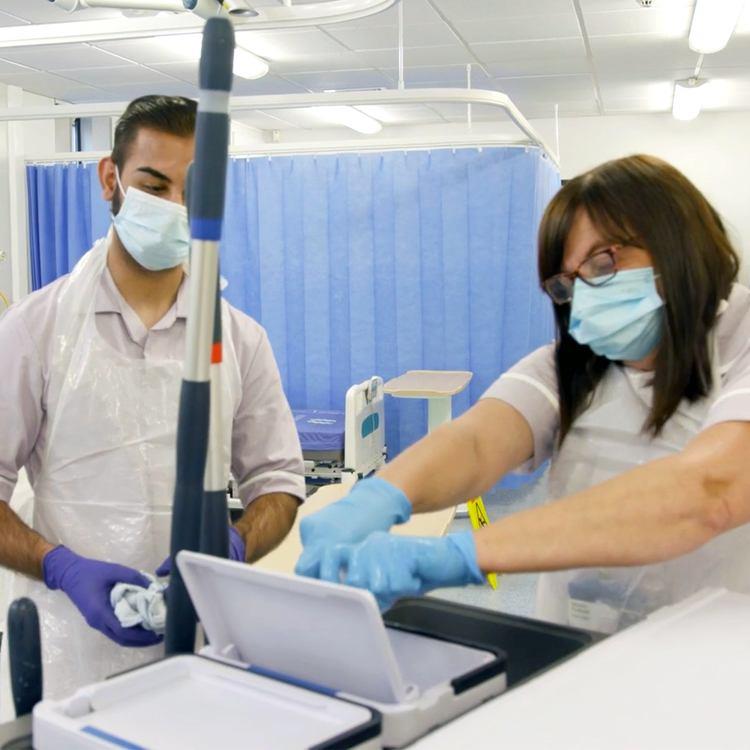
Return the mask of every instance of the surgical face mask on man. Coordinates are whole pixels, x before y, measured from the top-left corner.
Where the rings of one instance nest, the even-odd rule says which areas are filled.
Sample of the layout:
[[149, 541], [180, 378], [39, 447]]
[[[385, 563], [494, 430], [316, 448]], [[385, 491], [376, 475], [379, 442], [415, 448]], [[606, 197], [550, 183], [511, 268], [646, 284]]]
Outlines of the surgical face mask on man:
[[121, 242], [131, 256], [144, 268], [154, 271], [169, 269], [180, 265], [188, 259], [190, 247], [190, 236], [186, 208], [179, 204], [152, 195], [131, 186], [125, 191], [120, 180], [119, 170], [115, 167], [117, 185], [124, 199], [117, 213], [112, 216], [114, 227]]
[[615, 361], [637, 361], [644, 358], [657, 347], [663, 334], [663, 309], [664, 303], [657, 290], [652, 266], [638, 269], [623, 270], [603, 285], [593, 286], [577, 278], [574, 285], [569, 327], [569, 333], [578, 343], [587, 345], [597, 354]]

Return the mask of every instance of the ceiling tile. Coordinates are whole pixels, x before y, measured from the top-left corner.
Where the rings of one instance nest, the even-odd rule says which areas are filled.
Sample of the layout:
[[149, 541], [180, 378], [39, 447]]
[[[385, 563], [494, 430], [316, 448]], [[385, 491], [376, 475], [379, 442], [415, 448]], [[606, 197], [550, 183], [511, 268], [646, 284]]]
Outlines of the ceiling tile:
[[[637, 0], [580, 0], [582, 10], [585, 16], [594, 12], [610, 12], [627, 11], [632, 10]], [[656, 0], [655, 4], [647, 8], [636, 8], [636, 12], [641, 12], [645, 15], [653, 11], [662, 12], [668, 12], [679, 11], [686, 7], [692, 8], [694, 4], [695, 0]]]
[[237, 43], [251, 51], [270, 60], [282, 60], [304, 56], [333, 54], [345, 51], [344, 47], [336, 40], [320, 29], [314, 28], [306, 29], [257, 31], [238, 31], [236, 35]]
[[[342, 29], [333, 24], [327, 32], [347, 47], [354, 50], [390, 50], [398, 48], [398, 33], [396, 27], [348, 28]], [[455, 44], [456, 38], [447, 25], [443, 23], [423, 24], [419, 26], [404, 26], [404, 47], [423, 47], [428, 46], [451, 45]]]
[[48, 2], [36, 2], [36, 0], [2, 0], [2, 9], [3, 13], [34, 23], [62, 23], [74, 21], [110, 19], [119, 19], [123, 17], [120, 11], [108, 9], [88, 9], [75, 13], [66, 12]]
[[590, 70], [590, 66], [586, 56], [582, 54], [577, 56], [558, 60], [550, 59], [539, 59], [517, 60], [491, 64], [485, 66], [490, 75], [494, 77], [516, 77], [560, 74], [564, 75], [587, 74]]
[[0, 55], [3, 59], [32, 67], [37, 69], [55, 71], [63, 69], [98, 67], [111, 67], [122, 63], [115, 57], [89, 44], [67, 44], [59, 45], [36, 46], [21, 48], [8, 48], [0, 50]]
[[455, 22], [454, 27], [468, 43], [519, 42], [523, 40], [533, 40], [556, 39], [581, 36], [575, 14], [570, 10], [566, 13], [558, 13], [541, 16], [522, 16], [504, 19], [498, 18], [467, 20]]
[[172, 47], [167, 48], [154, 39], [140, 39], [138, 40], [131, 40], [107, 42], [99, 42], [95, 45], [98, 49], [106, 51], [125, 59], [145, 65], [156, 63], [163, 63], [186, 62], [190, 57], [191, 53], [187, 52], [181, 56], [177, 49]]
[[173, 62], [171, 63], [152, 63], [149, 67], [163, 74], [183, 81], [197, 87], [199, 83], [198, 78], [198, 62]]
[[[449, 46], [414, 48], [404, 49], [404, 64], [407, 69], [413, 66], [425, 66], [467, 64], [476, 62], [475, 58], [461, 45], [456, 44]], [[392, 68], [397, 62], [397, 50], [378, 50], [376, 51], [364, 51], [359, 53], [362, 60], [368, 65], [379, 68]]]
[[[434, 11], [428, 0], [402, 0], [401, 4], [403, 9], [404, 22], [405, 26], [437, 23], [441, 20], [439, 15]], [[363, 18], [347, 22], [335, 24], [335, 28], [369, 28], [390, 26], [395, 28], [398, 24], [398, 9], [395, 5], [385, 11]], [[334, 28], [332, 24], [329, 29]], [[475, 3], [476, 0], [469, 0]]]
[[633, 2], [627, 10], [604, 12], [598, 11], [586, 12], [584, 16], [587, 31], [590, 36], [619, 36], [633, 34], [659, 34], [666, 37], [687, 39], [692, 13], [692, 8], [690, 4], [678, 8], [666, 9], [661, 7], [637, 8]]
[[30, 72], [17, 75], [3, 77], [3, 83], [20, 87], [29, 92], [55, 99], [74, 102], [76, 93], [81, 91], [89, 92], [90, 88], [77, 81], [43, 72]]
[[233, 95], [240, 96], [260, 95], [283, 94], [306, 93], [307, 89], [303, 86], [294, 82], [278, 76], [269, 75], [260, 79], [252, 80], [242, 79], [235, 77], [233, 88]]
[[618, 37], [592, 37], [591, 42], [592, 53], [597, 70], [601, 72], [626, 70], [634, 74], [638, 74], [644, 71], [666, 71], [673, 69], [694, 66], [698, 56], [689, 49], [685, 40], [667, 38], [656, 35], [633, 35]]
[[14, 26], [25, 25], [28, 23], [22, 19], [15, 17], [4, 12], [0, 10], [0, 27], [7, 27]]
[[364, 69], [360, 70], [336, 71], [325, 73], [291, 74], [284, 77], [312, 91], [363, 89], [370, 88], [391, 87], [392, 83], [389, 78], [379, 71], [372, 69]]
[[169, 83], [172, 79], [157, 71], [144, 66], [131, 65], [93, 69], [85, 69], [60, 71], [61, 75], [88, 85], [107, 88], [114, 85], [120, 85], [150, 83]]
[[[412, 86], [431, 86], [436, 85], [463, 88], [467, 88], [467, 73], [465, 64], [454, 66], [434, 66], [412, 67], [406, 68], [404, 76], [406, 84]], [[472, 66], [471, 81], [473, 88], [485, 88], [492, 79], [486, 75], [477, 65]], [[394, 70], [389, 71], [395, 78], [398, 73]]]
[[565, 14], [570, 11], [571, 4], [569, 0], [536, 0], [532, 3], [524, 0], [434, 0], [437, 7], [445, 14], [449, 21], [454, 22], [466, 20], [501, 19], [532, 15]]
[[4, 75], [14, 75], [32, 72], [36, 72], [33, 69], [0, 59], [0, 81]]
[[520, 61], [528, 61], [549, 62], [559, 65], [571, 60], [578, 62], [585, 58], [585, 50], [582, 40], [578, 37], [572, 37], [563, 39], [514, 42], [484, 43], [470, 45], [472, 50], [483, 63], [490, 64], [508, 64]]
[[[270, 66], [273, 72], [283, 75], [294, 73], [305, 74], [341, 70], [349, 70], [373, 67], [371, 63], [365, 60], [362, 53], [347, 51], [334, 54], [316, 55], [301, 55], [294, 58], [270, 62]], [[395, 58], [391, 54], [391, 61]]]
[[558, 100], [587, 100], [593, 96], [592, 82], [589, 76], [585, 75], [557, 76], [545, 76], [514, 78], [499, 78], [494, 81], [493, 88], [507, 94], [513, 100], [530, 99], [554, 102]]
[[707, 71], [717, 67], [740, 67], [750, 71], [750, 39], [745, 36], [740, 36], [734, 35], [724, 49], [716, 53], [704, 56], [702, 69]]
[[166, 83], [133, 84], [109, 86], [105, 89], [117, 100], [129, 101], [140, 96], [151, 94], [161, 94], [171, 96], [183, 96], [194, 98], [197, 93], [195, 87], [189, 85], [178, 81]]

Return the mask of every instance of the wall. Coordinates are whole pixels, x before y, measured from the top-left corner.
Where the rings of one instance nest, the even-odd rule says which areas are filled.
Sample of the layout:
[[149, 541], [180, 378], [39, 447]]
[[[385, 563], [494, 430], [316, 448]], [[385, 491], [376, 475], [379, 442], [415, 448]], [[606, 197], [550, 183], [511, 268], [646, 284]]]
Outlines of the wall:
[[[745, 256], [741, 277], [745, 284], [750, 280], [750, 147], [747, 142], [750, 131], [750, 112], [703, 113], [693, 122], [679, 122], [667, 114], [571, 118], [560, 120], [560, 157], [562, 178], [570, 178], [604, 161], [638, 152], [656, 155], [670, 162], [686, 174], [704, 193], [725, 220], [736, 247]], [[554, 124], [547, 119], [531, 123], [554, 145]]]
[[[69, 132], [70, 120], [60, 121], [32, 121], [13, 123], [0, 122], [0, 289], [9, 299], [20, 295], [13, 295], [14, 281], [17, 285], [25, 280], [26, 268], [13, 267], [12, 258], [14, 252], [27, 252], [25, 210], [25, 176], [23, 182], [16, 180], [13, 164], [23, 163], [23, 153], [52, 153], [58, 150], [70, 150]], [[52, 104], [52, 100], [23, 91], [19, 88], [0, 84], [0, 108], [19, 106], [44, 106]], [[23, 222], [12, 221], [13, 216], [23, 216]], [[4, 306], [0, 301], [0, 313]]]

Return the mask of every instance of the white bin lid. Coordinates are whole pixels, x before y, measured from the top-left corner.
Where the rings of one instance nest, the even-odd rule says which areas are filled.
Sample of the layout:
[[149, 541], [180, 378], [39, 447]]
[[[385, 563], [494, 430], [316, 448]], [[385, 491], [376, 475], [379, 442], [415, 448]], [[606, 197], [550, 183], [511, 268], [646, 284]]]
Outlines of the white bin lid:
[[183, 550], [177, 557], [177, 563], [214, 653], [239, 660], [262, 673], [281, 675], [299, 682], [384, 703], [401, 703], [408, 698], [407, 689], [395, 657], [375, 599], [370, 592], [332, 583], [255, 569], [249, 565]]

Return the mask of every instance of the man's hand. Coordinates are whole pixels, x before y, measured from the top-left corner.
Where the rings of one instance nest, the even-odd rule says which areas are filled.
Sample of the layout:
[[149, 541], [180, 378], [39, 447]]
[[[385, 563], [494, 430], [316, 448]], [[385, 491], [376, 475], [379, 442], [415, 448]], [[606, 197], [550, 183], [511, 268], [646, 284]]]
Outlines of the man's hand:
[[128, 583], [148, 588], [150, 582], [141, 574], [135, 570], [124, 566], [82, 557], [63, 546], [57, 546], [45, 555], [43, 561], [43, 575], [45, 583], [50, 590], [62, 590], [76, 606], [91, 627], [98, 630], [119, 645], [129, 647], [142, 647], [156, 645], [162, 641], [162, 637], [141, 627], [123, 628], [117, 619], [110, 603], [110, 593], [116, 583]]
[[[236, 528], [230, 526], [229, 531], [229, 542], [228, 559], [243, 562], [245, 561], [245, 545], [243, 540]], [[172, 559], [170, 554], [155, 571], [156, 576], [163, 577], [171, 575]]]

